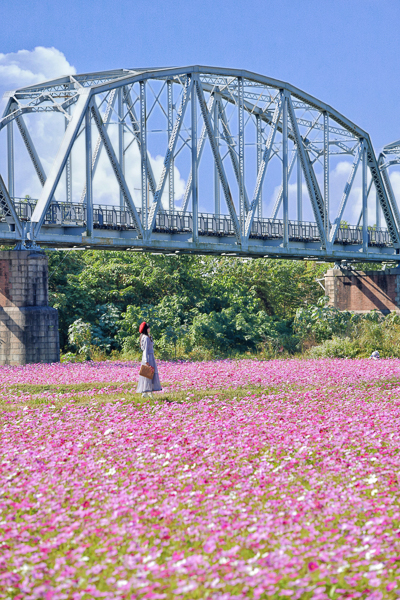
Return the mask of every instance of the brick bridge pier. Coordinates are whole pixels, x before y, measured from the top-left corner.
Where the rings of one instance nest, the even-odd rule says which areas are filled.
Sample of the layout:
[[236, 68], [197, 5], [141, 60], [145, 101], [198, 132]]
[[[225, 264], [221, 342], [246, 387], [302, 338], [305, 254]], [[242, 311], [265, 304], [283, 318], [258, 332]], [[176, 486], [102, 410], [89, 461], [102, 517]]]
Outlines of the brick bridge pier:
[[26, 250], [20, 251], [13, 250], [0, 252], [0, 365], [22, 365], [28, 363], [45, 363], [58, 362], [60, 358], [58, 323], [58, 311], [48, 306], [48, 258], [43, 252]]
[[338, 269], [329, 269], [325, 275], [325, 292], [329, 299], [329, 305], [342, 310], [346, 310], [358, 313], [365, 313], [375, 309], [385, 314], [392, 312], [400, 313], [400, 266], [392, 269], [381, 271], [354, 271]]

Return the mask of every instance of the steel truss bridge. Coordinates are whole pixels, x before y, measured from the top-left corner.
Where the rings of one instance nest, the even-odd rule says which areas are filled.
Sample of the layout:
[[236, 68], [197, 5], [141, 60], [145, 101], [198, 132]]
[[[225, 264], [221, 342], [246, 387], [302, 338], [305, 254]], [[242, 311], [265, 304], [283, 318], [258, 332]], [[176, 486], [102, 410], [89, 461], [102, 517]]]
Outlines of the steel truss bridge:
[[[389, 167], [400, 163], [400, 141], [386, 147], [377, 159], [368, 134], [331, 107], [287, 83], [242, 70], [191, 66], [175, 68], [128, 69], [67, 76], [6, 93], [7, 105], [0, 120], [0, 135], [6, 136], [7, 172], [0, 176], [0, 243], [28, 249], [36, 246], [64, 248], [80, 247], [120, 250], [128, 249], [167, 253], [187, 253], [343, 261], [400, 261], [400, 215], [389, 175]], [[41, 155], [35, 136], [35, 119], [40, 118], [42, 135], [60, 128], [59, 146], [50, 157]], [[37, 198], [18, 197], [26, 172], [27, 157], [39, 183]], [[115, 188], [107, 194], [104, 189], [111, 178]], [[338, 183], [337, 172], [345, 172], [345, 180]], [[47, 174], [44, 167], [45, 160], [50, 166]]]

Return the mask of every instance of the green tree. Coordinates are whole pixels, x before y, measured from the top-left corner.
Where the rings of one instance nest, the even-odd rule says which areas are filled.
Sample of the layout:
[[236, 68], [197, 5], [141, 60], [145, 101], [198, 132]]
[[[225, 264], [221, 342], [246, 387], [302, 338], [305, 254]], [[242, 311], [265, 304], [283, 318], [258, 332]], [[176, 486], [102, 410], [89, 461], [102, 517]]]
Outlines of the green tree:
[[219, 353], [237, 350], [255, 349], [259, 344], [269, 342], [282, 346], [282, 339], [286, 339], [288, 348], [293, 346], [289, 339], [292, 333], [291, 324], [298, 308], [316, 303], [323, 293], [316, 280], [328, 267], [305, 261], [282, 261], [266, 259], [252, 260], [214, 256], [171, 256], [137, 253], [88, 250], [83, 252], [49, 252], [49, 282], [51, 302], [59, 311], [62, 348], [68, 347], [68, 327], [79, 318], [90, 324], [93, 335], [93, 342], [103, 349], [137, 348], [138, 337], [137, 328], [141, 320], [150, 320], [159, 349], [169, 350], [183, 343], [188, 348], [200, 345], [214, 349]]

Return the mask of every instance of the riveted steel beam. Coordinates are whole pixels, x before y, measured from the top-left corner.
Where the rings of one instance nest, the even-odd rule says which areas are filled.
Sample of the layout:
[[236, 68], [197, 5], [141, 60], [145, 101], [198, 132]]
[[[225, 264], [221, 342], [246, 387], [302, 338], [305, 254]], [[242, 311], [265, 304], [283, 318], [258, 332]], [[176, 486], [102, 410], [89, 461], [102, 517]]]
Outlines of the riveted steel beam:
[[[110, 122], [116, 99], [116, 90], [111, 90], [105, 113], [103, 121], [106, 129], [107, 129]], [[92, 176], [94, 177], [98, 165], [103, 144], [100, 134], [97, 139], [92, 158]], [[86, 198], [86, 183], [82, 192], [81, 198], [81, 202], [85, 204]]]
[[[70, 152], [66, 162], [65, 170], [66, 182], [66, 202], [72, 202], [72, 153]], [[69, 119], [65, 115], [65, 131], [67, 128], [69, 123]], [[68, 114], [70, 109], [67, 110]]]
[[100, 112], [94, 100], [91, 107], [92, 116], [102, 140], [118, 183], [124, 197], [125, 204], [131, 215], [140, 239], [144, 237], [144, 230], [127, 184], [117, 157], [116, 155], [102, 119]]
[[[256, 115], [256, 140], [257, 148], [256, 152], [257, 156], [257, 174], [258, 174], [262, 161], [262, 155], [263, 157], [262, 148], [262, 122], [259, 116], [260, 115]], [[259, 195], [257, 210], [257, 218], [261, 220], [263, 215], [262, 194], [262, 190], [261, 188]]]
[[389, 175], [386, 165], [382, 165], [381, 160], [382, 160], [380, 156], [378, 163], [380, 169], [380, 173], [391, 205], [394, 209], [393, 212], [398, 230], [400, 230], [400, 217], [396, 200], [392, 184]]
[[399, 229], [400, 217], [399, 212], [395, 198], [390, 196], [387, 191], [383, 182], [382, 175], [385, 172], [380, 170], [372, 145], [368, 137], [365, 138], [367, 144], [366, 148], [367, 158], [367, 162], [375, 187], [378, 198], [386, 223], [388, 229], [395, 248], [400, 248], [400, 227]]
[[[346, 206], [359, 165], [362, 157], [363, 151], [363, 142], [361, 141], [358, 148], [345, 188], [342, 197], [337, 214], [330, 233], [329, 240], [330, 244], [334, 243], [342, 218], [344, 210]], [[364, 213], [363, 216], [364, 219]]]
[[7, 124], [7, 158], [8, 180], [8, 190], [11, 197], [14, 197], [15, 193], [14, 186], [14, 180], [15, 176], [14, 169], [14, 140], [13, 123], [12, 121]]
[[34, 238], [38, 234], [45, 218], [46, 213], [52, 200], [63, 170], [85, 115], [91, 96], [91, 90], [84, 88], [79, 91], [79, 98], [70, 122], [66, 130], [57, 155], [45, 183], [31, 219], [34, 226]]
[[239, 198], [240, 220], [241, 234], [244, 238], [246, 217], [245, 196], [245, 174], [244, 170], [245, 160], [245, 137], [244, 114], [244, 87], [243, 78], [239, 77], [237, 81], [238, 85], [238, 104], [237, 108], [238, 118], [238, 149], [239, 171]]
[[[280, 207], [282, 202], [283, 192], [283, 186], [281, 185], [274, 205], [271, 218], [274, 219], [276, 218]], [[290, 159], [288, 174], [289, 180], [292, 173], [293, 168], [297, 158], [298, 158], [298, 153], [296, 148], [292, 152], [291, 161]], [[309, 123], [309, 127], [302, 139], [307, 139], [308, 135], [309, 135], [316, 125], [320, 117], [319, 113], [313, 122], [306, 121]], [[297, 174], [298, 186], [298, 202], [301, 198], [301, 183], [299, 186], [299, 177], [301, 181], [301, 162], [297, 159], [298, 170]], [[278, 132], [280, 126], [278, 123]], [[296, 118], [299, 124], [299, 119]], [[303, 203], [300, 201], [301, 205]], [[299, 211], [302, 212], [302, 209]], [[298, 206], [299, 208], [299, 201]]]
[[309, 155], [304, 145], [303, 139], [300, 134], [291, 98], [289, 95], [288, 100], [288, 113], [292, 126], [292, 130], [303, 172], [314, 214], [320, 235], [322, 248], [326, 248], [327, 242], [327, 238], [324, 223], [324, 215], [325, 211], [324, 207], [324, 203], [314, 171], [312, 167]]
[[1, 175], [0, 176], [0, 207], [6, 219], [10, 224], [13, 223], [15, 224], [15, 228], [19, 236], [23, 235], [22, 234], [22, 229], [20, 220], [15, 210], [15, 208]]
[[[123, 90], [121, 87], [118, 91], [118, 157], [122, 173], [125, 174], [124, 146], [124, 123], [123, 100]], [[123, 210], [124, 208], [124, 197], [122, 192], [120, 189], [120, 209]]]
[[198, 218], [198, 168], [197, 153], [198, 155], [197, 146], [197, 105], [196, 90], [192, 86], [191, 95], [191, 153], [192, 165], [191, 169], [192, 179], [192, 190], [191, 194], [192, 198], [192, 222], [193, 242], [196, 246], [198, 242], [198, 231], [199, 227]]
[[218, 174], [220, 179], [222, 188], [224, 192], [225, 199], [232, 221], [237, 241], [241, 244], [241, 235], [240, 224], [237, 216], [236, 211], [231, 194], [228, 182], [216, 139], [214, 133], [210, 115], [206, 103], [203, 90], [199, 81], [195, 81], [196, 88], [200, 107], [204, 122], [207, 132], [215, 163], [218, 170]]
[[283, 211], [283, 246], [288, 248], [289, 236], [288, 226], [289, 216], [288, 212], [289, 210], [288, 185], [289, 185], [288, 172], [288, 96], [285, 91], [283, 96], [282, 119], [282, 183], [283, 193], [282, 197]]
[[302, 222], [303, 218], [303, 214], [302, 191], [302, 175], [301, 160], [300, 162], [298, 151], [296, 152], [297, 174], [297, 218], [298, 222]]
[[28, 129], [22, 116], [18, 116], [15, 120], [20, 133], [33, 165], [36, 173], [42, 186], [44, 186], [46, 179], [46, 174], [33, 142]]
[[323, 128], [324, 138], [323, 152], [324, 162], [323, 166], [324, 174], [324, 201], [325, 209], [324, 220], [325, 228], [327, 236], [329, 236], [330, 224], [330, 219], [329, 212], [330, 214], [329, 201], [329, 135], [329, 116], [327, 112], [323, 112], [324, 126], [324, 130]]
[[247, 215], [245, 227], [245, 236], [248, 240], [250, 234], [253, 220], [258, 205], [262, 187], [269, 162], [274, 141], [282, 111], [283, 103], [283, 93], [276, 105], [270, 130], [259, 169], [258, 170], [257, 180], [252, 202]]
[[177, 114], [170, 140], [169, 139], [168, 148], [164, 160], [164, 164], [160, 179], [157, 186], [154, 196], [154, 200], [150, 208], [148, 223], [148, 228], [146, 234], [146, 239], [150, 239], [152, 230], [154, 228], [156, 216], [160, 206], [167, 175], [169, 171], [170, 161], [172, 160], [177, 141], [182, 124], [188, 102], [193, 86], [193, 77], [188, 75], [183, 89], [181, 103], [179, 108]]
[[93, 191], [92, 182], [93, 178], [92, 165], [92, 141], [91, 118], [91, 111], [89, 105], [85, 115], [85, 139], [86, 161], [85, 168], [86, 166], [86, 212], [87, 236], [90, 237], [93, 235]]
[[[183, 195], [182, 211], [185, 212], [187, 211], [192, 189], [192, 170], [191, 170], [187, 181], [184, 196]], [[197, 147], [197, 164], [201, 163], [200, 162], [204, 147], [207, 134], [206, 126], [203, 124], [202, 130], [198, 140]], [[215, 105], [215, 96], [213, 93], [210, 97], [208, 104], [208, 109], [211, 113], [211, 111]]]
[[363, 250], [364, 254], [368, 252], [368, 206], [367, 202], [368, 198], [367, 181], [367, 153], [366, 142], [367, 141], [363, 140], [362, 147], [362, 211], [363, 215], [362, 220], [362, 230]]
[[141, 164], [141, 210], [142, 224], [145, 231], [147, 230], [148, 204], [148, 171], [147, 164], [148, 160], [147, 153], [147, 122], [146, 99], [146, 83], [142, 80], [139, 85], [140, 85], [140, 142]]
[[[171, 139], [173, 128], [173, 108], [174, 110], [173, 101], [173, 81], [169, 80], [167, 82], [167, 89], [168, 111], [168, 141], [172, 140]], [[169, 211], [173, 214], [175, 210], [174, 187], [174, 158], [172, 157], [169, 168], [168, 181], [168, 185]]]
[[[217, 167], [214, 160], [214, 213], [216, 217], [219, 217], [221, 213], [220, 196], [220, 181]], [[217, 87], [213, 97], [216, 97], [216, 102], [214, 102], [213, 112], [214, 126], [214, 135], [216, 140], [216, 144], [219, 149], [220, 138], [219, 127], [219, 122], [218, 89]], [[211, 113], [210, 107], [209, 112]]]
[[[231, 133], [228, 120], [226, 114], [221, 98], [219, 98], [218, 101], [219, 113], [221, 121], [221, 138], [225, 141], [231, 161], [234, 173], [239, 186], [240, 178], [240, 171], [238, 158], [238, 154], [235, 149], [236, 143]], [[246, 186], [244, 186], [243, 188], [244, 196], [245, 210], [246, 214], [249, 209], [250, 204], [248, 198]], [[246, 103], [244, 101], [242, 106], [246, 107]]]
[[[128, 88], [124, 88], [124, 98], [125, 104], [127, 108], [128, 114], [130, 119], [134, 137], [137, 143], [140, 151], [141, 138], [140, 137], [140, 122], [137, 117], [132, 98], [130, 92]], [[147, 154], [146, 165], [148, 182], [149, 184], [150, 190], [154, 198], [156, 190], [156, 184], [150, 160]]]

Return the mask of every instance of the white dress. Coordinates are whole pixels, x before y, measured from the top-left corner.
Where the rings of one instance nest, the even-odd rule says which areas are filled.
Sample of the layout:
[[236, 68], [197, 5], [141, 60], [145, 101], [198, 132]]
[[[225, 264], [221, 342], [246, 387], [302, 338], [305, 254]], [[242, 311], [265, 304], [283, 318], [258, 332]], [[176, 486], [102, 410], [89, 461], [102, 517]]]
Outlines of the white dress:
[[154, 368], [154, 376], [152, 380], [149, 379], [143, 376], [139, 376], [139, 380], [137, 388], [137, 393], [149, 392], [162, 390], [159, 377], [157, 366], [155, 360], [153, 348], [153, 342], [147, 335], [142, 335], [140, 342], [141, 348], [143, 352], [141, 365], [147, 363]]

